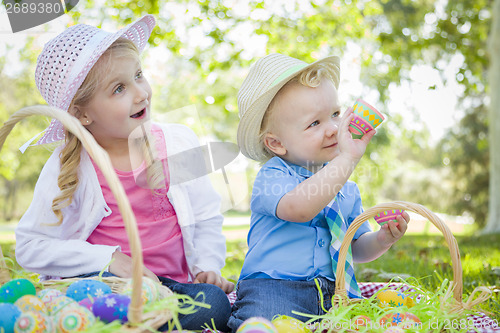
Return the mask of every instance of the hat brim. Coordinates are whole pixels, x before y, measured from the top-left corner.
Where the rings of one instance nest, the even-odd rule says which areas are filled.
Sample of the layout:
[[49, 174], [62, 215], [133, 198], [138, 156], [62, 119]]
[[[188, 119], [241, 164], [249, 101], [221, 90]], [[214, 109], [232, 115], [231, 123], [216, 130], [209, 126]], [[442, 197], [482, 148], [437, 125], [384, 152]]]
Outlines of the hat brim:
[[[237, 141], [243, 155], [256, 161], [263, 162], [272, 157], [264, 148], [260, 140], [260, 136], [261, 126], [264, 115], [272, 100], [283, 86], [299, 73], [304, 71], [319, 63], [330, 63], [340, 68], [340, 58], [336, 56], [329, 56], [314, 62], [292, 73], [284, 78], [260, 96], [249, 108], [242, 116], [239, 123], [237, 133]], [[336, 82], [335, 86], [338, 87], [339, 82]]]
[[[123, 37], [132, 41], [137, 47], [140, 53], [143, 51], [155, 25], [155, 19], [153, 15], [148, 14], [121, 29], [117, 32], [113, 34], [110, 33], [105, 39], [101, 41], [101, 45], [99, 45], [99, 49], [94, 56], [94, 62], [91, 66], [95, 65], [95, 64], [102, 55], [118, 38]], [[65, 136], [64, 133], [64, 127], [61, 122], [56, 119], [52, 119], [52, 120], [42, 137], [37, 141], [36, 145], [45, 144], [63, 140]], [[79, 89], [84, 80], [82, 80], [76, 89]], [[86, 77], [88, 72], [83, 76]], [[90, 72], [91, 67], [89, 69]]]

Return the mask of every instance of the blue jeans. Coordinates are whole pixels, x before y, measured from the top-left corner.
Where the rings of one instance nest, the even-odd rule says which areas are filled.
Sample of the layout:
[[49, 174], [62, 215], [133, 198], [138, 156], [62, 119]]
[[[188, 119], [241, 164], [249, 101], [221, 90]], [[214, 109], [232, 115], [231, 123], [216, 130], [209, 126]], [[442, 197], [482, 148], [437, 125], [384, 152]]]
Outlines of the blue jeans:
[[[212, 328], [212, 318], [217, 329], [221, 331], [229, 331], [227, 324], [228, 319], [231, 313], [231, 306], [227, 296], [222, 289], [214, 285], [201, 283], [197, 284], [187, 283], [180, 283], [174, 280], [162, 277], [159, 277], [161, 283], [171, 289], [174, 293], [187, 295], [194, 299], [199, 301], [196, 297], [201, 291], [204, 295], [204, 303], [211, 305], [210, 309], [202, 307], [194, 307], [198, 311], [190, 315], [185, 315], [179, 314], [179, 321], [183, 329], [190, 330], [202, 330], [206, 324]], [[78, 276], [78, 278], [82, 278], [96, 276], [100, 272], [95, 272]], [[161, 331], [168, 331], [168, 323], [166, 323], [157, 330]], [[103, 272], [103, 277], [115, 276], [108, 272]]]
[[324, 278], [317, 278], [323, 297], [324, 302], [322, 307], [321, 302], [320, 293], [314, 281], [295, 281], [271, 279], [255, 279], [241, 280], [237, 286], [237, 299], [233, 306], [231, 317], [229, 318], [228, 325], [232, 332], [236, 331], [243, 321], [251, 317], [263, 317], [271, 320], [276, 315], [285, 315], [293, 317], [305, 322], [311, 318], [294, 314], [293, 311], [315, 315], [322, 315], [326, 313], [322, 308], [329, 309], [331, 306], [331, 299], [334, 293], [335, 287], [335, 283]]

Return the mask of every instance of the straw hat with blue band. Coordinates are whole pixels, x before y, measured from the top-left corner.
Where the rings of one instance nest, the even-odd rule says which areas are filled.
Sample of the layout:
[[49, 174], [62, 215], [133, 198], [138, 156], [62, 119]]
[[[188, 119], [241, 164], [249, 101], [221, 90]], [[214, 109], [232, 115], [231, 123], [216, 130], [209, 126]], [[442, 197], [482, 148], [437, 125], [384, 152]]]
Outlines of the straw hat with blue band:
[[263, 162], [272, 157], [264, 148], [260, 140], [260, 133], [263, 117], [269, 105], [275, 96], [282, 87], [299, 73], [317, 64], [322, 63], [330, 65], [333, 69], [334, 75], [333, 80], [335, 87], [338, 88], [340, 77], [340, 59], [336, 56], [330, 56], [309, 64], [303, 61], [287, 56], [280, 54], [271, 54], [258, 60], [251, 68], [238, 93], [238, 104], [240, 120], [237, 133], [237, 140], [241, 151], [246, 157]]

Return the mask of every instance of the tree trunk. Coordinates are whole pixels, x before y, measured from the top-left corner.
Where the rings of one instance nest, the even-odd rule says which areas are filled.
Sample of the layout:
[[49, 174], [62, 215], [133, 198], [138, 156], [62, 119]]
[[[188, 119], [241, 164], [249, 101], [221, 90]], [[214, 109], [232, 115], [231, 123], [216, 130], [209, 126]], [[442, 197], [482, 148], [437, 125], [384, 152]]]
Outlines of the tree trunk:
[[490, 63], [489, 75], [490, 85], [490, 98], [491, 96], [489, 115], [489, 141], [490, 157], [489, 210], [489, 216], [487, 224], [482, 233], [500, 233], [500, 0], [495, 0], [492, 9], [492, 25], [488, 44]]

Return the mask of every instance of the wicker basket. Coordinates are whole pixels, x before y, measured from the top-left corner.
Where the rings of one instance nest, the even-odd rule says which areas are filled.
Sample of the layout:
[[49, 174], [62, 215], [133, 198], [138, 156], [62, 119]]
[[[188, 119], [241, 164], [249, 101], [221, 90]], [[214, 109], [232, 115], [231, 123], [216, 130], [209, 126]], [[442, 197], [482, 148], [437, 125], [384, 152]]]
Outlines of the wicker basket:
[[[348, 249], [356, 231], [364, 222], [378, 214], [387, 210], [400, 209], [418, 214], [432, 222], [443, 234], [451, 255], [453, 278], [451, 285], [453, 289], [453, 303], [450, 312], [460, 314], [465, 310], [470, 310], [475, 306], [485, 301], [491, 297], [492, 292], [489, 288], [483, 287], [477, 287], [466, 302], [462, 302], [463, 286], [462, 269], [459, 251], [457, 242], [447, 225], [435, 214], [423, 206], [415, 203], [405, 202], [395, 202], [380, 204], [368, 209], [357, 217], [351, 224], [347, 230], [340, 249], [336, 274], [336, 279], [335, 294], [332, 301], [333, 307], [346, 306], [359, 300], [349, 299], [343, 282], [345, 279], [345, 263]], [[479, 297], [474, 298], [477, 293]]]
[[[37, 115], [47, 116], [58, 120], [81, 141], [86, 150], [101, 170], [107, 181], [117, 201], [124, 223], [130, 244], [133, 271], [131, 300], [128, 311], [129, 322], [120, 328], [120, 332], [150, 332], [149, 328], [157, 328], [172, 318], [172, 313], [167, 309], [143, 313], [142, 300], [142, 290], [143, 262], [142, 249], [135, 217], [125, 192], [116, 174], [106, 151], [96, 142], [94, 138], [80, 123], [76, 118], [61, 110], [47, 106], [30, 106], [22, 109], [13, 114], [0, 129], [0, 151], [10, 132], [17, 123], [28, 116]], [[120, 293], [130, 281], [129, 279], [115, 277], [105, 278], [101, 280], [108, 284], [114, 292]], [[10, 274], [3, 259], [3, 254], [0, 248], [0, 284], [11, 280]], [[50, 280], [42, 283], [48, 287], [63, 283], [67, 285], [72, 279]], [[158, 283], [159, 296], [163, 297], [174, 294], [168, 288]]]

